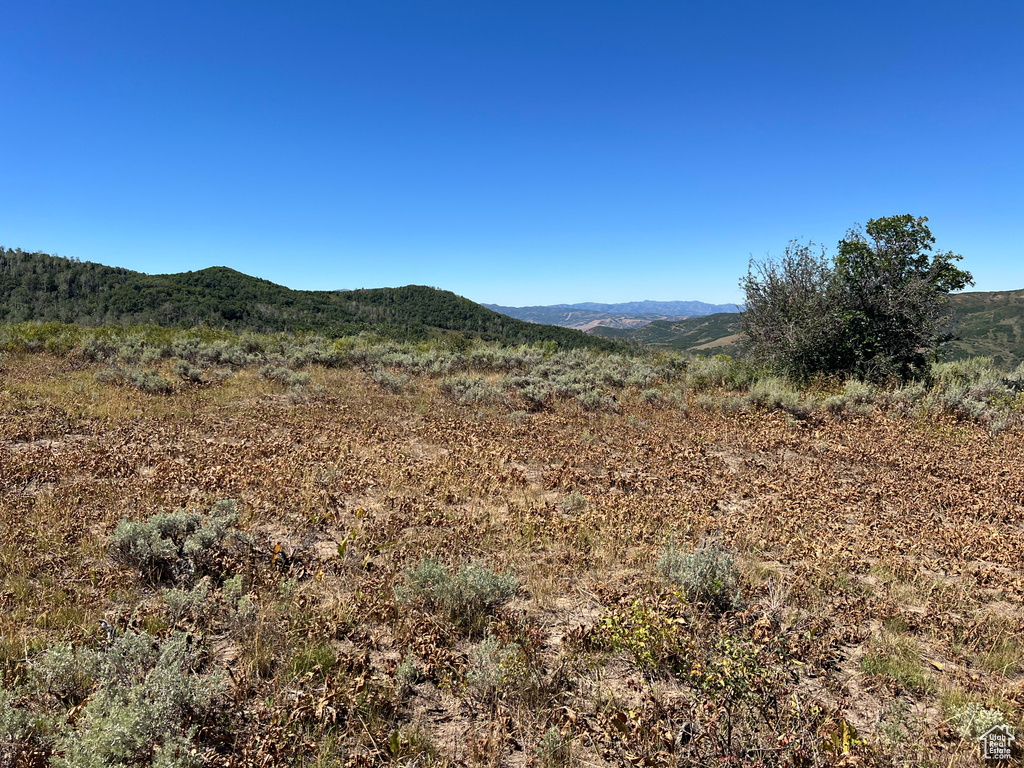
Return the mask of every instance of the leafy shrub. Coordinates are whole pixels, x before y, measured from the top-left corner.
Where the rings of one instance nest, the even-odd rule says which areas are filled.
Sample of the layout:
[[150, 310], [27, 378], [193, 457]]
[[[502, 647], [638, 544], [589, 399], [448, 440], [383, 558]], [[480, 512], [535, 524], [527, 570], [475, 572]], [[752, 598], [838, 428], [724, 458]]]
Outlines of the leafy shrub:
[[952, 253], [932, 253], [933, 236], [926, 224], [928, 218], [914, 218], [908, 214], [869, 220], [865, 229], [853, 228], [841, 242], [834, 260], [815, 253], [813, 244], [791, 243], [780, 261], [752, 262], [741, 285], [745, 293], [745, 311], [739, 318], [754, 358], [791, 378], [805, 380], [819, 374], [850, 373], [876, 381], [894, 377], [907, 379], [925, 374], [929, 357], [943, 339], [943, 328], [950, 311], [948, 294], [972, 283], [971, 274], [953, 266], [962, 257]]
[[157, 514], [145, 521], [137, 522], [122, 520], [112, 534], [109, 547], [113, 557], [124, 565], [136, 568], [148, 579], [155, 582], [167, 580], [190, 583], [196, 575], [217, 573], [216, 563], [223, 555], [230, 539], [239, 536], [228, 529], [237, 516], [234, 501], [224, 500], [216, 503], [209, 515], [181, 510]]
[[666, 544], [657, 563], [658, 569], [666, 580], [684, 590], [689, 600], [705, 604], [714, 611], [722, 612], [736, 606], [740, 601], [739, 575], [732, 555], [705, 539], [693, 552], [680, 552], [671, 541]]
[[436, 559], [425, 559], [414, 569], [406, 572], [406, 581], [410, 596], [421, 601], [427, 609], [444, 614], [457, 627], [473, 635], [481, 632], [488, 617], [496, 608], [512, 599], [518, 590], [518, 580], [510, 573], [496, 573], [487, 567], [475, 564], [464, 565], [454, 574]]

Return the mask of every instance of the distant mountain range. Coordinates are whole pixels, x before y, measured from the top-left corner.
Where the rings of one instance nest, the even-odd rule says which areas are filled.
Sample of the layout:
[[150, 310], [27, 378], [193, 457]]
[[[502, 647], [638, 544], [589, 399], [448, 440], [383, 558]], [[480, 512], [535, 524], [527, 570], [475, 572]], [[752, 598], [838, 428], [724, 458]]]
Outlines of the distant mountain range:
[[655, 321], [675, 321], [691, 317], [707, 315], [713, 313], [734, 313], [740, 310], [735, 304], [718, 305], [697, 301], [639, 301], [622, 303], [604, 303], [588, 302], [573, 304], [561, 304], [541, 306], [513, 307], [489, 304], [483, 306], [510, 317], [530, 322], [554, 325], [588, 331], [601, 327], [623, 329], [638, 328]]
[[[1024, 290], [991, 292], [966, 292], [950, 296], [953, 311], [949, 331], [954, 337], [943, 349], [943, 358], [952, 360], [975, 356], [991, 357], [998, 366], [1012, 368], [1024, 361]], [[590, 332], [605, 338], [639, 343], [648, 346], [704, 354], [726, 354], [742, 357], [744, 350], [739, 318], [736, 313], [718, 313], [678, 320], [658, 320], [633, 328], [593, 327]]]
[[177, 274], [154, 275], [43, 254], [0, 248], [0, 323], [53, 320], [86, 325], [115, 324], [121, 325], [152, 324], [176, 327], [204, 326], [262, 333], [285, 331], [337, 336], [367, 333], [403, 341], [434, 338], [477, 339], [513, 344], [555, 341], [562, 347], [618, 348], [617, 343], [567, 328], [525, 322], [496, 313], [454, 293], [423, 286], [335, 291], [298, 291], [221, 266]]

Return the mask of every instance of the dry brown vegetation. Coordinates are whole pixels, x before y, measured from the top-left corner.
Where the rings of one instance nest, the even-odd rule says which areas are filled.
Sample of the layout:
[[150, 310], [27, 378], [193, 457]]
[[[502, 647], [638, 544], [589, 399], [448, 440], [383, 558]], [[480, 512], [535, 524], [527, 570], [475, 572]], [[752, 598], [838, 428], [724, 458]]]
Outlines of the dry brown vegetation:
[[[101, 654], [113, 647], [99, 623], [102, 618], [123, 638], [146, 633], [158, 645], [183, 632], [192, 651], [182, 674], [213, 681], [204, 708], [185, 713], [187, 749], [159, 744], [121, 764], [240, 766], [413, 764], [492, 765], [970, 765], [979, 760], [963, 715], [972, 705], [1020, 728], [1024, 689], [1024, 441], [1017, 426], [998, 432], [940, 411], [903, 415], [883, 409], [802, 414], [715, 405], [730, 393], [673, 386], [671, 398], [627, 387], [616, 392], [615, 408], [586, 409], [577, 400], [554, 397], [540, 407], [512, 396], [466, 405], [442, 391], [437, 379], [417, 375], [394, 386], [368, 371], [311, 367], [303, 394], [248, 367], [222, 380], [153, 394], [95, 379], [104, 366], [69, 356], [14, 354], [3, 360], [0, 400], [0, 668], [7, 704], [28, 715], [15, 741], [0, 746], [0, 765], [37, 766], [66, 757], [58, 732], [98, 728], [98, 715], [83, 716], [101, 684], [87, 677], [80, 690], [39, 686], [38, 661], [61, 643]], [[118, 523], [180, 508], [207, 510], [222, 499], [237, 499], [236, 537], [199, 575], [157, 578], [112, 556], [109, 542]], [[657, 565], [669, 541], [684, 554], [703, 542], [735, 557], [740, 598], [718, 610], [665, 578]], [[453, 577], [464, 565], [515, 578], [515, 595], [460, 615], [413, 585], [424, 560]]]

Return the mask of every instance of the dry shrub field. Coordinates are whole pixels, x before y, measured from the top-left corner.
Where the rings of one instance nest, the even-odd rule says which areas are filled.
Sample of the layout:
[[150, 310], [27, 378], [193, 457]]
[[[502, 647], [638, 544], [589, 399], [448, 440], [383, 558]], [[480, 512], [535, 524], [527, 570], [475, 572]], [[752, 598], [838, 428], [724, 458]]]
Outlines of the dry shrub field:
[[839, 413], [722, 407], [732, 393], [675, 386], [672, 399], [622, 386], [607, 407], [588, 409], [570, 397], [529, 404], [515, 396], [464, 404], [425, 374], [394, 381], [356, 368], [309, 367], [303, 392], [246, 367], [221, 380], [151, 394], [96, 376], [102, 365], [63, 355], [17, 353], [3, 359], [0, 415], [0, 766], [663, 765], [972, 765], [981, 763], [975, 737], [993, 724], [1020, 728], [1024, 694], [1024, 441], [1018, 426], [999, 431], [943, 412], [907, 415], [879, 407]]

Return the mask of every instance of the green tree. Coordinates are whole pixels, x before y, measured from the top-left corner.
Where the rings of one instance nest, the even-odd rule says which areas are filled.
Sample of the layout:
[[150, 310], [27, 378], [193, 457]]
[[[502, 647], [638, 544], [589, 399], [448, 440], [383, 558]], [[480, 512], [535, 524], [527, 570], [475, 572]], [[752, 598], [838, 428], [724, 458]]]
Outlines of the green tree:
[[954, 265], [963, 257], [952, 252], [932, 252], [935, 239], [927, 226], [928, 219], [907, 214], [870, 220], [865, 228], [854, 227], [840, 243], [835, 259], [815, 255], [810, 247], [792, 243], [780, 261], [753, 262], [741, 283], [746, 295], [746, 309], [742, 321], [753, 354], [770, 367], [795, 378], [805, 379], [818, 373], [856, 375], [869, 379], [924, 377], [940, 343], [947, 337], [944, 331], [949, 293], [973, 284], [972, 275]]

